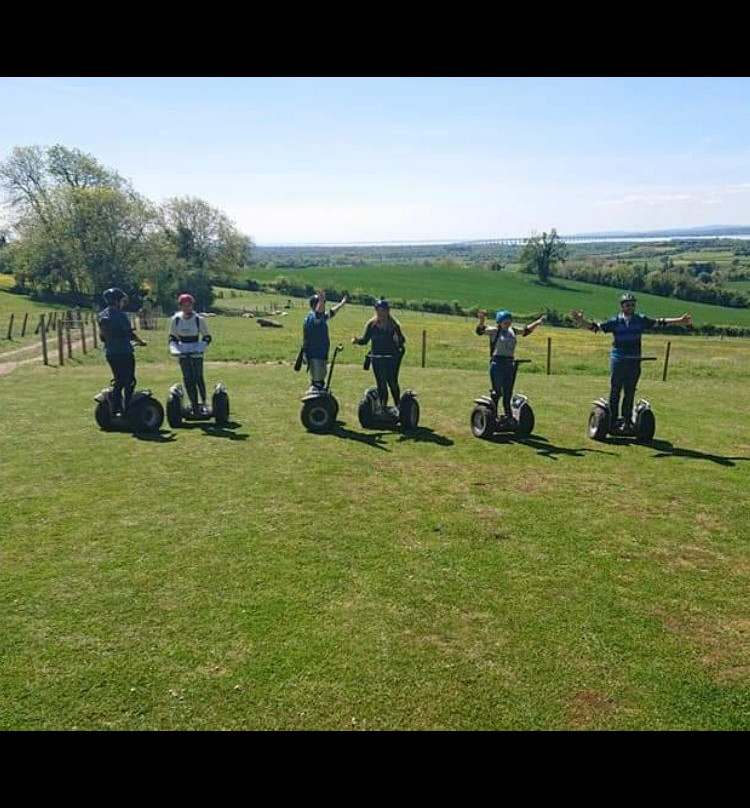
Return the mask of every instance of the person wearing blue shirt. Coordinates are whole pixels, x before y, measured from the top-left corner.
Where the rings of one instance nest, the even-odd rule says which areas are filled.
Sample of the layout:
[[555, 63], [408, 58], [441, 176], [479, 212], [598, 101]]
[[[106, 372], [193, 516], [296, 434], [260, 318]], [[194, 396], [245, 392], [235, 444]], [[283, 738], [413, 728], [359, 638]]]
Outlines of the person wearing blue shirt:
[[310, 296], [309, 301], [311, 310], [307, 315], [303, 324], [303, 349], [311, 379], [312, 387], [316, 389], [323, 389], [325, 382], [327, 364], [330, 347], [330, 339], [328, 329], [328, 321], [345, 305], [347, 298], [343, 297], [341, 301], [326, 311], [325, 306], [326, 299], [324, 290], [320, 290], [317, 294]]
[[[136, 385], [133, 342], [143, 346], [148, 344], [139, 338], [133, 330], [129, 317], [124, 311], [128, 303], [127, 294], [121, 289], [114, 287], [104, 291], [103, 296], [106, 307], [98, 315], [99, 328], [103, 349], [114, 376], [112, 381], [113, 393], [113, 404], [115, 413], [121, 413], [127, 410]], [[122, 396], [124, 391], [124, 410]]]
[[[635, 313], [636, 297], [631, 293], [625, 293], [620, 298], [620, 313], [602, 322], [590, 321], [584, 318], [581, 311], [571, 311], [571, 317], [576, 324], [589, 329], [596, 333], [601, 332], [613, 334], [613, 343], [610, 355], [611, 386], [609, 399], [611, 418], [625, 430], [630, 428], [636, 388], [641, 371], [641, 338], [644, 331], [669, 325], [692, 325], [692, 315], [687, 313], [678, 318], [661, 318], [655, 319]], [[620, 395], [623, 390], [622, 409], [619, 408]], [[618, 422], [619, 411], [623, 415]]]

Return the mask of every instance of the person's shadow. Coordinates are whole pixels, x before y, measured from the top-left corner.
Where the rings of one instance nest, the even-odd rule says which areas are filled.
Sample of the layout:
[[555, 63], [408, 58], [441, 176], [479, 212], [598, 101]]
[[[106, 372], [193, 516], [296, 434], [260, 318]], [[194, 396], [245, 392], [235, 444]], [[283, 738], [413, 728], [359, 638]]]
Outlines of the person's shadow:
[[399, 442], [407, 441], [424, 442], [428, 442], [437, 444], [441, 446], [450, 446], [454, 445], [454, 441], [435, 432], [432, 429], [424, 427], [416, 427], [403, 432], [398, 439]]
[[583, 457], [589, 453], [597, 453], [611, 455], [616, 453], [588, 447], [573, 448], [555, 445], [543, 436], [533, 434], [526, 437], [519, 437], [511, 433], [496, 433], [490, 440], [499, 443], [517, 443], [535, 449], [538, 455], [554, 460], [558, 460], [560, 456]]
[[222, 425], [218, 425], [214, 423], [203, 423], [196, 425], [202, 430], [205, 435], [212, 437], [224, 438], [235, 441], [244, 441], [250, 436], [246, 433], [238, 433], [233, 431], [243, 425], [240, 423], [231, 421]]
[[173, 442], [176, 437], [174, 433], [168, 430], [160, 430], [157, 432], [137, 431], [132, 433], [132, 437], [144, 441], [164, 443]]
[[350, 440], [366, 444], [378, 449], [386, 451], [390, 451], [383, 443], [383, 436], [388, 433], [382, 431], [375, 433], [367, 433], [355, 432], [344, 427], [344, 422], [336, 421], [334, 427], [327, 433], [339, 438]]
[[723, 466], [736, 466], [735, 461], [749, 461], [750, 457], [746, 456], [726, 456], [702, 452], [697, 450], [688, 449], [674, 446], [671, 442], [660, 440], [653, 440], [643, 445], [657, 450], [656, 454], [652, 456], [655, 459], [660, 459], [666, 457], [684, 457], [696, 459], [707, 460]]

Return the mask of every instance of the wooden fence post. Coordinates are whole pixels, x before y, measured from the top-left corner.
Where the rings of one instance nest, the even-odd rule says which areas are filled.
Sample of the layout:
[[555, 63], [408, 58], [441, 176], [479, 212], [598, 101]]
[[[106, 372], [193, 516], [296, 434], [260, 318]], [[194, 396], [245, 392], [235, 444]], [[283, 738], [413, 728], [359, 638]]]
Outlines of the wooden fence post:
[[547, 363], [546, 372], [548, 376], [551, 375], [551, 368], [552, 346], [552, 342], [551, 337], [548, 337], [547, 342]]
[[87, 352], [85, 331], [85, 325], [83, 317], [79, 318], [80, 336], [81, 334], [82, 350], [85, 356]]
[[25, 337], [27, 325], [28, 317], [28, 312], [25, 312], [22, 327], [21, 338]]
[[57, 333], [58, 349], [59, 365], [64, 366], [63, 334], [63, 326], [62, 319], [57, 320]]
[[45, 315], [41, 313], [40, 318], [40, 322], [38, 328], [41, 332], [41, 340], [43, 357], [43, 361], [44, 365], [49, 365], [48, 354], [46, 333], [45, 322], [44, 324]]
[[71, 337], [72, 311], [67, 311], [65, 319], [65, 326], [67, 346], [68, 358], [72, 358], [72, 341]]
[[667, 380], [668, 367], [670, 352], [671, 345], [671, 341], [668, 341], [665, 356], [663, 370], [663, 375], [662, 380], [665, 381]]
[[8, 329], [7, 334], [7, 338], [8, 340], [12, 340], [12, 333], [14, 321], [14, 313], [11, 313], [10, 316]]
[[98, 347], [98, 342], [97, 323], [92, 316], [92, 322], [93, 344], [95, 349], [99, 348]]
[[422, 348], [421, 367], [424, 368], [426, 367], [426, 348], [427, 342], [426, 331], [424, 328], [422, 331]]

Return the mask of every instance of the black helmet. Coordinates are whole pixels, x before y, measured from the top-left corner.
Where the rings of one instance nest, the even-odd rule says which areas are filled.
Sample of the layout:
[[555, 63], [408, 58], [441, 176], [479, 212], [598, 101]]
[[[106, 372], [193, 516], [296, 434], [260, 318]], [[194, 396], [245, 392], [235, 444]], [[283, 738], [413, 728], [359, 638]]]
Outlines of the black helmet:
[[390, 309], [390, 304], [385, 298], [381, 298], [375, 301], [374, 308], [382, 308], [388, 310]]
[[311, 308], [315, 308], [317, 305], [320, 299], [318, 294], [313, 294], [309, 299], [309, 304]]
[[127, 295], [121, 288], [113, 287], [103, 291], [103, 296], [104, 302], [108, 305], [114, 305], [127, 296]]
[[623, 294], [620, 298], [620, 304], [627, 302], [631, 302], [636, 303], [636, 297], [632, 292], [628, 292]]

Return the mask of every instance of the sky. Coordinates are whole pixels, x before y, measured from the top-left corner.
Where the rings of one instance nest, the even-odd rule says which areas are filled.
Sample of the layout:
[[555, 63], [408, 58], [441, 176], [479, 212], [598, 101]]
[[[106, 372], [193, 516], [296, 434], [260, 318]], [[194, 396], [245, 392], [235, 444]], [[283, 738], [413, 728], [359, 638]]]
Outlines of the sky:
[[0, 77], [0, 161], [16, 146], [61, 144], [81, 149], [130, 179], [138, 190], [157, 203], [172, 196], [196, 196], [225, 211], [258, 245], [472, 239], [525, 236], [555, 227], [562, 234], [727, 224], [750, 225], [750, 78], [499, 78], [483, 77], [291, 78], [188, 78]]

